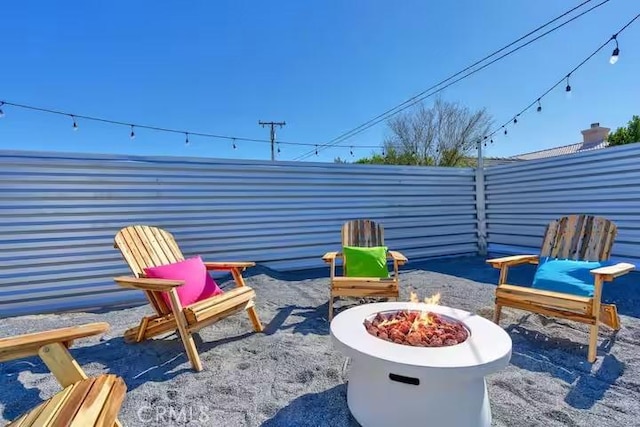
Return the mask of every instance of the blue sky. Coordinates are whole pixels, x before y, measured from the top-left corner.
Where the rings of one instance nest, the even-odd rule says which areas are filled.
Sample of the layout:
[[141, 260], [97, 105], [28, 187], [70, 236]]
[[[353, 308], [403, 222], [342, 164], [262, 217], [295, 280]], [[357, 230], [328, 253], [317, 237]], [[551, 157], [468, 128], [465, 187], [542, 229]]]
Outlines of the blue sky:
[[[43, 1], [5, 2], [0, 17], [3, 38], [0, 67], [0, 99], [128, 122], [253, 138], [268, 138], [268, 130], [258, 126], [258, 120], [286, 120], [287, 126], [278, 131], [278, 139], [320, 144], [373, 117], [575, 5], [581, 1], [528, 0], [393, 1], [203, 1], [174, 1], [48, 2]], [[573, 98], [567, 99], [561, 86], [543, 101], [543, 112], [524, 115], [506, 137], [498, 136], [488, 155], [504, 156], [581, 141], [580, 131], [596, 121], [611, 128], [624, 125], [633, 114], [640, 114], [640, 19], [619, 37], [621, 56], [615, 67], [607, 63], [613, 44], [572, 76]], [[530, 46], [445, 91], [441, 97], [475, 108], [486, 107], [498, 123], [502, 123], [548, 88], [640, 10], [636, 0], [614, 0]], [[79, 131], [72, 131], [72, 119], [3, 106], [6, 116], [0, 119], [0, 149], [265, 159], [269, 158], [269, 144], [240, 142], [234, 151], [229, 141], [191, 138], [191, 145], [184, 145], [184, 136], [139, 130], [131, 141], [128, 128], [78, 120]], [[386, 129], [381, 124], [345, 142], [354, 146], [356, 157], [368, 155], [371, 150], [356, 147], [381, 143]], [[315, 161], [332, 161], [335, 156], [350, 158], [348, 148], [333, 148], [309, 159]], [[283, 146], [279, 159], [290, 160], [308, 150], [304, 147]]]

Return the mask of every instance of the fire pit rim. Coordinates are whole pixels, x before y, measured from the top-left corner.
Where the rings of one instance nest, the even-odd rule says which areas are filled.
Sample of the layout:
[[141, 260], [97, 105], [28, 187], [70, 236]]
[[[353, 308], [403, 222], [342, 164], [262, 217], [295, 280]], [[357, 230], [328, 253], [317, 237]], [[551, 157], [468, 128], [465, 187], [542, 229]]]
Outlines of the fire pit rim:
[[[423, 303], [401, 302], [383, 302], [366, 304], [347, 309], [335, 316], [329, 328], [334, 342], [342, 349], [344, 353], [353, 357], [364, 356], [404, 365], [425, 368], [469, 368], [492, 371], [507, 364], [511, 356], [512, 339], [501, 327], [478, 315], [462, 310], [442, 305], [428, 305]], [[362, 325], [365, 319], [376, 313], [395, 310], [425, 310], [451, 317], [463, 323], [470, 332], [470, 336], [463, 343], [446, 347], [420, 347], [401, 345], [383, 340], [368, 333]]]

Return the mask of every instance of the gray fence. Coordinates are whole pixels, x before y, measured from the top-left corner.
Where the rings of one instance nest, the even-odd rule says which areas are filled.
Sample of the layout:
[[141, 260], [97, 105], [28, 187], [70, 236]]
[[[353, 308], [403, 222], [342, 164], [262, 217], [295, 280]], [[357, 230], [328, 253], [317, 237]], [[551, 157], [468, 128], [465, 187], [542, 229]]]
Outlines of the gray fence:
[[489, 252], [498, 253], [538, 253], [544, 228], [549, 221], [564, 214], [579, 213], [601, 215], [613, 220], [618, 226], [619, 231], [613, 249], [613, 258], [638, 263], [640, 258], [640, 143], [542, 160], [490, 167], [485, 171], [486, 193], [486, 204]]
[[365, 217], [381, 221], [385, 225], [387, 245], [403, 252], [411, 259], [476, 252], [477, 245], [473, 169], [408, 167], [154, 157], [142, 157], [0, 151], [0, 316], [7, 316], [128, 303], [141, 300], [142, 293], [117, 289], [111, 278], [129, 271], [113, 245], [113, 235], [123, 226], [135, 223], [157, 225], [173, 232], [186, 255], [200, 254], [210, 260], [250, 260], [280, 270], [323, 266], [319, 257], [326, 251], [339, 248], [341, 224], [346, 220]]

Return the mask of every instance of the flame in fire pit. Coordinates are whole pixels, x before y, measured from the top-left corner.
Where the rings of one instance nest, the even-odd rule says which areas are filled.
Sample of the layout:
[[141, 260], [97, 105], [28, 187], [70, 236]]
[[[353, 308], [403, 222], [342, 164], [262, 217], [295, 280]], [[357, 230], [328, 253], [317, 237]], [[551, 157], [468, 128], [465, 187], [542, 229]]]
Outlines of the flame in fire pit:
[[[370, 334], [387, 341], [405, 345], [424, 347], [438, 347], [454, 345], [465, 341], [468, 337], [468, 332], [461, 322], [426, 310], [416, 311], [403, 310], [393, 312], [376, 314], [373, 318], [365, 320], [364, 325]], [[440, 300], [440, 292], [423, 300], [427, 304], [438, 304]], [[410, 292], [410, 302], [420, 303], [416, 293]]]

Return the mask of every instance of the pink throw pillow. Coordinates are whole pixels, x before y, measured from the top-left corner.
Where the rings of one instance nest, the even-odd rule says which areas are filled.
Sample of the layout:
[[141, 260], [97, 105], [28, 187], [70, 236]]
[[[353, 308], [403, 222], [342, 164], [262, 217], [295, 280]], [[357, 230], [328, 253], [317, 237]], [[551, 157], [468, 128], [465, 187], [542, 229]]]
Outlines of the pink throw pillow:
[[[179, 299], [183, 307], [213, 296], [224, 293], [209, 274], [200, 256], [186, 259], [186, 260], [170, 264], [154, 267], [144, 269], [146, 278], [153, 278], [177, 280], [184, 280], [184, 284], [176, 288]], [[171, 306], [169, 295], [161, 292], [161, 296], [168, 305]]]

